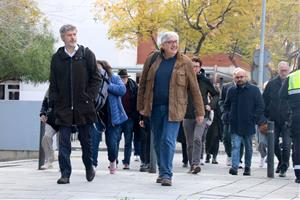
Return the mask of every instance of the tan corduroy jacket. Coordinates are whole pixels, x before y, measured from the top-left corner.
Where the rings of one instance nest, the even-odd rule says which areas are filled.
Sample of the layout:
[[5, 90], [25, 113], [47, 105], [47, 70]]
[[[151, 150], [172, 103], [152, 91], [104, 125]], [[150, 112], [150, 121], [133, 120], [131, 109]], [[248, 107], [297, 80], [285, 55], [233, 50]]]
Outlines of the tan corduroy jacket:
[[[171, 76], [169, 92], [169, 121], [182, 121], [185, 115], [187, 106], [188, 90], [190, 90], [193, 100], [195, 111], [195, 116], [205, 116], [204, 107], [196, 76], [193, 70], [192, 61], [186, 56], [180, 53], [177, 53], [177, 57], [175, 65]], [[149, 65], [151, 61], [152, 53], [146, 60], [143, 69], [142, 75], [140, 80], [137, 101], [137, 111], [142, 112], [146, 116], [150, 116], [151, 114], [153, 102], [153, 92], [155, 76], [157, 70], [162, 60], [162, 56], [157, 56], [151, 67]]]

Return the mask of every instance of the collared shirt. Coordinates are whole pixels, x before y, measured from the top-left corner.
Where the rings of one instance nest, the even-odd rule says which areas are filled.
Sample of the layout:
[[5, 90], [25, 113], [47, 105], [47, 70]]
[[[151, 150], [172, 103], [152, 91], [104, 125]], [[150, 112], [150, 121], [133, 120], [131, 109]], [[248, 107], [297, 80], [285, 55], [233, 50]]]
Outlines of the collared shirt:
[[64, 49], [65, 53], [71, 57], [73, 57], [79, 48], [79, 47], [77, 44], [74, 49], [73, 53], [69, 53], [66, 48], [65, 46]]

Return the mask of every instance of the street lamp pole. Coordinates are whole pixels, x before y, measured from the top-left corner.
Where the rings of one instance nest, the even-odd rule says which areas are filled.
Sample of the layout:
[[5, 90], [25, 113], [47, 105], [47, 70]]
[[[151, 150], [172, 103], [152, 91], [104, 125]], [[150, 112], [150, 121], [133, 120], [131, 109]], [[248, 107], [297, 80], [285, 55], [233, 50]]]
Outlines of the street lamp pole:
[[264, 58], [264, 40], [265, 28], [265, 24], [266, 6], [266, 0], [262, 0], [262, 9], [261, 24], [260, 41], [260, 53], [259, 60], [258, 77], [258, 85], [262, 91], [263, 85], [263, 76]]

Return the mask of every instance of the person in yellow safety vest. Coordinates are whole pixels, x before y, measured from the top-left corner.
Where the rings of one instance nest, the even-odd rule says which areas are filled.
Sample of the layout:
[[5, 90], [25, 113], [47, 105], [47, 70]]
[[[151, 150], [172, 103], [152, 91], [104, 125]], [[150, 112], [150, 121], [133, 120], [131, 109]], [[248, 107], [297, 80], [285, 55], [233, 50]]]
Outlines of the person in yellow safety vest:
[[289, 106], [290, 106], [292, 111], [291, 116], [291, 134], [293, 145], [293, 156], [292, 154], [294, 170], [296, 178], [295, 181], [296, 183], [300, 183], [300, 55], [298, 58], [298, 69], [290, 74], [286, 80], [284, 82], [280, 90], [280, 98], [288, 100]]

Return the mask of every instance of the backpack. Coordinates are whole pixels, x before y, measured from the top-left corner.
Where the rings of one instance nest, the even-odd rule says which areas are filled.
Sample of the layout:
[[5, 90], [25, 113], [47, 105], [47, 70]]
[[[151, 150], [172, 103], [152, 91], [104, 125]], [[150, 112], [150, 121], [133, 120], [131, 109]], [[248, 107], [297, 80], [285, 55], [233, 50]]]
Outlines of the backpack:
[[[95, 107], [97, 112], [100, 112], [104, 105], [105, 105], [108, 94], [108, 91], [109, 77], [107, 73], [104, 69], [100, 69], [99, 71], [101, 79], [100, 87], [96, 98], [95, 99]], [[85, 59], [86, 55], [86, 50], [89, 48], [82, 46], [82, 52], [83, 56], [82, 59]], [[91, 73], [90, 69], [89, 72], [90, 73]]]
[[107, 73], [104, 69], [100, 69], [100, 75], [102, 79], [98, 93], [98, 94], [95, 100], [95, 107], [97, 112], [100, 112], [104, 105], [105, 105], [107, 97], [108, 97], [108, 93], [109, 77]]

